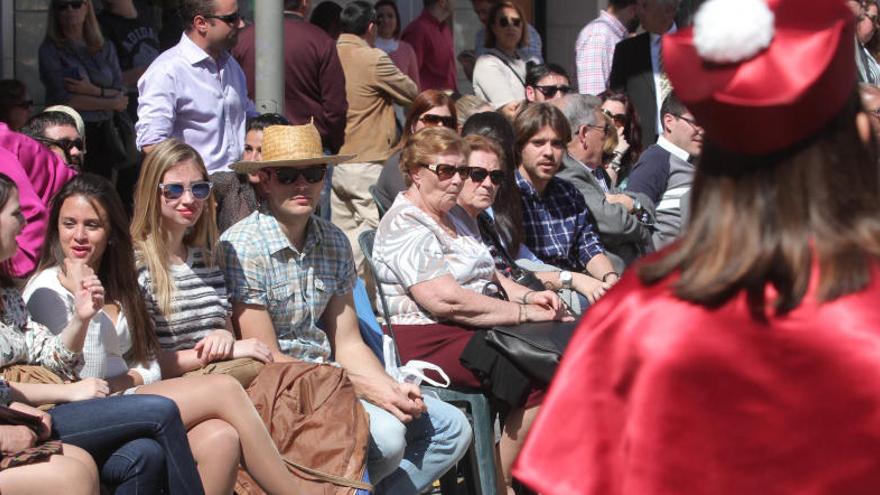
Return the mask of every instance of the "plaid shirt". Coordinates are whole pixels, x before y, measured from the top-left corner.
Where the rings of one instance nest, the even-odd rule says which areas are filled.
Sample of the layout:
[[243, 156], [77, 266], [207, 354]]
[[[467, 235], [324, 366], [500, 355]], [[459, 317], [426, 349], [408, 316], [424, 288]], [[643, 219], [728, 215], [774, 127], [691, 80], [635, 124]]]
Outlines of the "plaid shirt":
[[599, 17], [587, 24], [580, 33], [576, 41], [576, 63], [579, 92], [583, 94], [591, 94], [596, 95], [606, 90], [611, 72], [614, 52], [616, 44], [625, 38], [627, 31], [626, 27], [615, 17], [605, 11], [601, 11]]
[[560, 178], [552, 178], [541, 195], [516, 171], [516, 179], [522, 198], [524, 228], [526, 235], [525, 243], [543, 262], [567, 270], [585, 272], [587, 264], [592, 257], [604, 253], [604, 248], [596, 233], [595, 224], [582, 195], [575, 186]]
[[307, 230], [304, 246], [301, 252], [291, 245], [274, 217], [264, 211], [256, 211], [226, 231], [220, 238], [221, 261], [232, 301], [265, 307], [271, 317], [280, 349], [286, 355], [309, 362], [329, 362], [331, 349], [327, 335], [319, 326], [321, 317], [331, 297], [352, 292], [356, 277], [351, 247], [346, 237], [337, 227], [312, 215]]

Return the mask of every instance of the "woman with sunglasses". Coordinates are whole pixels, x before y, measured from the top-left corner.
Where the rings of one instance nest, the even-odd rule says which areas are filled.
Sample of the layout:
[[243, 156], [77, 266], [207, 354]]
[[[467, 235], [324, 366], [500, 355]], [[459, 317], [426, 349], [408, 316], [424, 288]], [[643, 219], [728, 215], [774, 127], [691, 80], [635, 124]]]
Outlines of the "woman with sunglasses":
[[621, 189], [625, 188], [627, 178], [630, 170], [638, 160], [642, 150], [641, 129], [635, 108], [630, 99], [624, 92], [609, 90], [598, 95], [602, 102], [602, 110], [605, 115], [611, 118], [617, 132], [617, 145], [612, 154], [606, 170], [615, 185]]
[[477, 59], [473, 76], [474, 93], [489, 102], [494, 109], [500, 111], [512, 119], [525, 97], [526, 62], [519, 54], [519, 49], [528, 46], [528, 32], [525, 28], [525, 22], [520, 6], [507, 0], [493, 4], [489, 14], [486, 33], [485, 44], [487, 51]]
[[400, 16], [395, 0], [380, 0], [373, 5], [376, 11], [377, 33], [374, 47], [385, 51], [400, 71], [408, 76], [416, 85], [420, 87], [418, 63], [414, 48], [407, 42], [400, 40]]
[[112, 126], [113, 112], [124, 112], [128, 104], [116, 51], [111, 43], [106, 43], [101, 33], [91, 0], [52, 0], [48, 13], [46, 37], [39, 49], [39, 65], [40, 79], [46, 89], [46, 101], [50, 104], [65, 104], [77, 110], [85, 122], [85, 137], [90, 149], [84, 164], [84, 170], [94, 172], [107, 177], [111, 175], [115, 160], [120, 158], [107, 137], [107, 126]]
[[[501, 446], [502, 465], [506, 475], [544, 392], [525, 378], [505, 377], [505, 391], [497, 387], [497, 382], [489, 386], [461, 363], [462, 353], [475, 335], [474, 328], [539, 321], [561, 320], [566, 317], [562, 304], [554, 292], [530, 290], [497, 273], [491, 254], [480, 239], [470, 235], [476, 228], [468, 214], [455, 204], [471, 170], [468, 165], [470, 148], [454, 131], [440, 127], [422, 130], [409, 138], [402, 152], [400, 170], [407, 185], [406, 191], [399, 193], [393, 205], [380, 222], [374, 245], [375, 276], [385, 295], [402, 362], [414, 359], [425, 360], [440, 365], [451, 379], [453, 385], [484, 389], [504, 403], [507, 420]], [[502, 293], [506, 293], [508, 300], [497, 298]]]
[[440, 126], [455, 130], [457, 126], [455, 101], [448, 95], [442, 91], [431, 89], [423, 92], [416, 97], [411, 105], [404, 124], [403, 133], [397, 150], [386, 161], [377, 181], [375, 198], [379, 203], [379, 207], [384, 211], [390, 207], [398, 193], [406, 189], [403, 179], [400, 173], [399, 163], [402, 149], [407, 139], [417, 132], [425, 128]]
[[0, 80], [0, 122], [6, 123], [9, 129], [17, 132], [31, 116], [33, 108], [33, 101], [29, 95], [25, 84], [20, 81], [13, 79]]

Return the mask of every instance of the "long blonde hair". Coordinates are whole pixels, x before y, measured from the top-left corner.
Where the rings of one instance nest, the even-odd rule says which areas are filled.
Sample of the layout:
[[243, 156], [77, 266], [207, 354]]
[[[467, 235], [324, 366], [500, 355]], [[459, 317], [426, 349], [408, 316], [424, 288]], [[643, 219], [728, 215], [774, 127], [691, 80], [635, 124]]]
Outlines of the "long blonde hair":
[[[90, 52], [95, 53], [100, 52], [103, 48], [105, 41], [95, 14], [94, 7], [91, 0], [84, 0], [84, 4], [82, 8], [87, 8], [87, 12], [84, 20], [83, 29], [83, 38]], [[67, 41], [64, 37], [58, 24], [59, 21], [56, 15], [56, 10], [50, 3], [48, 13], [46, 37], [54, 43], [59, 48], [66, 46]]]
[[[159, 143], [148, 155], [142, 166], [135, 195], [134, 214], [131, 225], [131, 233], [135, 246], [138, 266], [146, 266], [150, 277], [154, 294], [159, 308], [166, 317], [172, 313], [171, 300], [176, 288], [172, 279], [168, 273], [168, 264], [169, 252], [162, 226], [161, 207], [159, 185], [168, 170], [184, 161], [192, 160], [207, 181], [208, 173], [201, 157], [194, 148], [175, 138], [171, 138]], [[200, 248], [204, 251], [207, 265], [211, 266], [213, 262], [212, 250], [218, 239], [218, 231], [216, 223], [216, 208], [213, 196], [209, 196], [205, 201], [204, 209], [196, 223], [185, 235], [183, 242], [186, 247]]]

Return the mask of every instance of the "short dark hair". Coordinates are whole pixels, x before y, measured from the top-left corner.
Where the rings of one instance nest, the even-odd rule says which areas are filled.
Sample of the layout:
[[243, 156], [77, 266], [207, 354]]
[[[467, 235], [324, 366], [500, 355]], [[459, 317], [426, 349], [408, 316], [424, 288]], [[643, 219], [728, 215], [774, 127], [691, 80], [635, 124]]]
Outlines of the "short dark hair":
[[0, 121], [4, 122], [8, 122], [9, 114], [13, 107], [22, 104], [26, 92], [26, 87], [24, 83], [15, 79], [4, 79], [0, 81]]
[[550, 126], [556, 133], [561, 140], [566, 143], [571, 139], [572, 134], [570, 124], [564, 114], [556, 107], [547, 103], [534, 103], [529, 105], [517, 115], [514, 124], [514, 128], [516, 139], [517, 151], [521, 152], [526, 143], [545, 126]]
[[180, 15], [186, 30], [189, 31], [193, 28], [193, 21], [196, 16], [206, 16], [214, 14], [215, 5], [213, 0], [181, 0], [179, 10]]
[[340, 24], [341, 32], [361, 36], [367, 33], [370, 23], [375, 22], [376, 16], [375, 8], [369, 2], [362, 0], [355, 0], [347, 5], [342, 11], [340, 15]]
[[661, 120], [664, 115], [669, 114], [676, 116], [680, 116], [688, 111], [685, 105], [671, 92], [663, 101], [660, 111]]
[[636, 0], [608, 0], [608, 4], [616, 9], [620, 9], [628, 7], [634, 4]]
[[397, 5], [395, 0], [379, 0], [374, 4], [374, 8], [378, 11], [379, 7], [384, 6], [388, 6], [392, 8], [395, 14], [396, 20], [396, 26], [392, 36], [394, 39], [398, 39], [400, 35], [401, 29], [401, 19]]
[[290, 125], [288, 119], [282, 115], [277, 113], [266, 113], [253, 117], [246, 120], [246, 132], [257, 131], [261, 131], [270, 126], [277, 125]]
[[571, 79], [565, 69], [560, 65], [553, 63], [535, 63], [529, 62], [527, 65], [525, 82], [527, 86], [535, 86], [543, 78], [549, 75], [554, 74], [562, 76], [571, 81]]
[[23, 125], [19, 132], [35, 139], [41, 138], [45, 138], [45, 132], [47, 128], [58, 126], [69, 126], [77, 129], [76, 121], [69, 115], [63, 112], [57, 111], [44, 111], [33, 116]]
[[427, 8], [431, 7], [439, 1], [440, 0], [423, 0], [423, 8]]

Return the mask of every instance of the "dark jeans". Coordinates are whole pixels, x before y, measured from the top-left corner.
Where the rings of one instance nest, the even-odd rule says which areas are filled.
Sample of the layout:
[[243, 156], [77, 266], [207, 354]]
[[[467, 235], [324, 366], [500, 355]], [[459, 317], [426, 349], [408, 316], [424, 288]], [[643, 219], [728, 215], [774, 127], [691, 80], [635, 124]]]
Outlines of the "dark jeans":
[[50, 410], [53, 424], [53, 435], [65, 442], [83, 448], [94, 458], [100, 469], [102, 482], [112, 486], [116, 494], [141, 493], [160, 493], [165, 491], [167, 473], [167, 494], [205, 494], [186, 436], [186, 430], [180, 418], [176, 404], [168, 398], [150, 395], [126, 395], [64, 404]]

